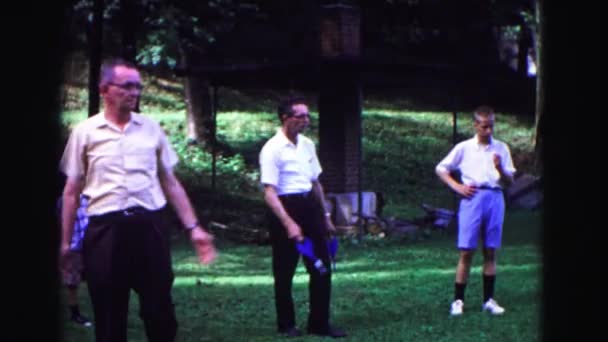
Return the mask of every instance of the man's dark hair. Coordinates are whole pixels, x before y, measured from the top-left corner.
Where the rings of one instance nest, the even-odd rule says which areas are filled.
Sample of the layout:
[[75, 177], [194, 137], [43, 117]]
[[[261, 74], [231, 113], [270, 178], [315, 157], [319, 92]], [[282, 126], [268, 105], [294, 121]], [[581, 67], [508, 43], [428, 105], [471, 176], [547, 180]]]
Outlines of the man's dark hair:
[[278, 117], [281, 122], [283, 121], [283, 115], [287, 115], [289, 117], [295, 114], [294, 113], [292, 107], [297, 104], [306, 104], [306, 100], [302, 96], [298, 95], [291, 95], [287, 97], [282, 99], [281, 99], [277, 108], [277, 113]]
[[117, 66], [122, 66], [126, 67], [130, 69], [137, 69], [137, 66], [133, 63], [121, 58], [112, 58], [105, 61], [102, 65], [100, 69], [99, 85], [102, 86], [112, 82], [114, 75], [114, 68]]

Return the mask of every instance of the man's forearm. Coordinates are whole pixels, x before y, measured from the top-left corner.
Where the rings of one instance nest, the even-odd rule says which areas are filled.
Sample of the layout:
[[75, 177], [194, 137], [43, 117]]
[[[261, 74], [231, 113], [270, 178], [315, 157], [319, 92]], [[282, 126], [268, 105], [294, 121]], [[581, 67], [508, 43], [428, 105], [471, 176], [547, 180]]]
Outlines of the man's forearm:
[[327, 215], [327, 210], [325, 206], [325, 199], [324, 190], [320, 182], [316, 181], [312, 183], [312, 187], [313, 193], [316, 199], [319, 204], [321, 210], [324, 215]]
[[79, 198], [82, 191], [83, 185], [82, 181], [78, 178], [74, 177], [68, 177], [62, 194], [61, 217], [61, 225], [62, 233], [61, 242], [62, 246], [69, 246], [71, 242], [76, 214], [79, 204]]
[[69, 246], [71, 242], [75, 220], [78, 203], [78, 196], [74, 196], [69, 194], [64, 194], [62, 197], [62, 208], [61, 215], [62, 233], [61, 244], [64, 246]]
[[[174, 209], [178, 216], [184, 227], [191, 227], [198, 223], [197, 216], [184, 188], [176, 177], [172, 174], [166, 174], [161, 177], [161, 184], [168, 201]], [[200, 227], [203, 228], [201, 224], [199, 223]]]
[[264, 191], [264, 200], [267, 205], [283, 225], [285, 227], [294, 222], [285, 209], [280, 200], [276, 191], [272, 186], [266, 185]]

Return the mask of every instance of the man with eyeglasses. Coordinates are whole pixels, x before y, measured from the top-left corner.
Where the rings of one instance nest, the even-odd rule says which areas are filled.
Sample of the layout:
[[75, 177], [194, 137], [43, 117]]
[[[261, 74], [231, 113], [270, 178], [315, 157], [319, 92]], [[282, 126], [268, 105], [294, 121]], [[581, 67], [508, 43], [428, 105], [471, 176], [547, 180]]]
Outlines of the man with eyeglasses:
[[310, 301], [307, 331], [311, 334], [334, 337], [343, 337], [347, 334], [336, 327], [330, 325], [330, 314], [331, 270], [329, 253], [325, 239], [329, 232], [335, 232], [335, 228], [331, 220], [330, 214], [326, 211], [323, 188], [318, 178], [322, 170], [317, 157], [314, 142], [301, 134], [310, 124], [308, 107], [302, 97], [290, 97], [280, 102], [278, 109], [278, 116], [281, 122], [281, 126], [273, 137], [267, 141], [260, 152], [261, 182], [264, 187], [264, 199], [269, 208], [269, 229], [272, 248], [272, 267], [274, 279], [275, 303], [277, 318], [277, 331], [287, 337], [301, 336], [300, 330], [296, 327], [294, 305], [291, 292], [293, 279], [299, 259], [299, 255], [296, 244], [306, 237], [312, 241], [315, 254], [323, 263], [328, 271], [324, 274], [318, 273], [311, 259], [304, 258], [304, 263], [309, 275], [309, 291]]
[[210, 263], [216, 255], [212, 237], [201, 225], [183, 187], [172, 171], [179, 159], [159, 124], [143, 115], [133, 112], [142, 88], [140, 73], [134, 65], [116, 58], [102, 65], [99, 86], [104, 105], [103, 111], [78, 124], [71, 133], [59, 166], [67, 178], [63, 193], [61, 250], [60, 248], [61, 266], [65, 263], [69, 251], [79, 195], [83, 194], [89, 198], [87, 213], [90, 222], [83, 241], [83, 257], [85, 273], [94, 313], [96, 342], [126, 342], [129, 295], [131, 288], [139, 295], [140, 316], [143, 320], [146, 334], [150, 341], [175, 341], [177, 325], [171, 291], [174, 277], [171, 262], [168, 225], [164, 223], [164, 213], [167, 201], [171, 204], [187, 231], [201, 263]]

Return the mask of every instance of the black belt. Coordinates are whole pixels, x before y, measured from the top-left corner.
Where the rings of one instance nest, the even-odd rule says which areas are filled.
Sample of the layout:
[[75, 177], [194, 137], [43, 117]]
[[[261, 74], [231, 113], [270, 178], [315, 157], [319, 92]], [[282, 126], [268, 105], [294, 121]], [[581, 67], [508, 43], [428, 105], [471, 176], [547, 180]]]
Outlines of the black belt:
[[159, 210], [149, 210], [143, 207], [139, 206], [134, 206], [126, 209], [114, 211], [98, 215], [92, 215], [88, 218], [91, 220], [103, 220], [117, 218], [135, 217], [138, 216], [152, 214], [157, 212]]
[[296, 193], [279, 195], [279, 198], [284, 199], [307, 199], [311, 197], [312, 192], [310, 191], [308, 192]]
[[477, 189], [486, 190], [497, 191], [501, 191], [504, 190], [500, 187], [492, 187], [485, 185], [481, 186], [478, 186]]

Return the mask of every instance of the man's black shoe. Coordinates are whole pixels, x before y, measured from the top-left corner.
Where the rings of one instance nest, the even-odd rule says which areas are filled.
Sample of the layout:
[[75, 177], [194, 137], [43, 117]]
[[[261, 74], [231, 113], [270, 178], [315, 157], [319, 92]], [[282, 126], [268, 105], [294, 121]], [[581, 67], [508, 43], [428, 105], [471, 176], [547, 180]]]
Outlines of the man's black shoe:
[[334, 338], [337, 338], [346, 337], [347, 335], [344, 331], [336, 327], [331, 326], [326, 329], [322, 329], [322, 330], [312, 328], [308, 328], [307, 331], [310, 334], [321, 336], [326, 336]]
[[280, 329], [278, 331], [279, 333], [284, 335], [286, 337], [295, 337], [302, 336], [302, 332], [298, 329], [295, 327], [290, 327], [292, 328]]

